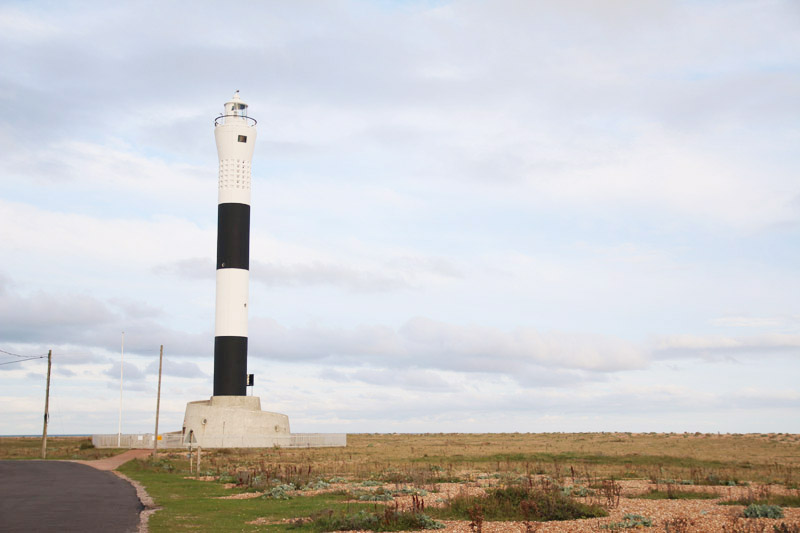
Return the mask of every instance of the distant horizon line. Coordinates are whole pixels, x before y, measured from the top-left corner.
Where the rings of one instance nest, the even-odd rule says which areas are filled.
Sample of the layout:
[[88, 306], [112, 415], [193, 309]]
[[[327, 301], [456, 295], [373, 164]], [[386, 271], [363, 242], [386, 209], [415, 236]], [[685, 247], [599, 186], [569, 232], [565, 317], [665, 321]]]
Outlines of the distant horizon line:
[[[685, 431], [681, 432], [669, 431], [553, 431], [531, 432], [514, 432], [506, 431], [504, 432], [344, 432], [349, 435], [392, 435], [396, 434], [411, 435], [476, 435], [551, 434], [630, 434], [645, 435], [649, 434], [662, 435], [678, 434], [695, 435], [777, 435], [782, 434], [795, 435], [800, 433], [774, 431], [772, 432], [721, 432]], [[91, 437], [95, 435], [116, 435], [116, 433], [80, 433], [78, 434], [49, 434], [48, 437]], [[0, 438], [42, 438], [42, 434], [0, 434]], [[135, 432], [131, 433], [123, 433], [123, 435], [139, 435], [152, 434], [152, 432]], [[178, 431], [170, 431], [159, 434], [174, 433]]]

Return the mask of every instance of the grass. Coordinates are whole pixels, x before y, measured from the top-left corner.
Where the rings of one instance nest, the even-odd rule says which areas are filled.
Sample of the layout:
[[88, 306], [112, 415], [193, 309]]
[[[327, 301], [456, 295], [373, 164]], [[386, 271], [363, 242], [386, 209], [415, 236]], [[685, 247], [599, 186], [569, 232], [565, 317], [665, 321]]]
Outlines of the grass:
[[662, 490], [652, 489], [651, 491], [637, 496], [632, 496], [635, 498], [657, 500], [688, 500], [711, 499], [715, 499], [721, 497], [717, 494], [712, 492], [676, 490], [672, 489]]
[[[146, 459], [128, 462], [117, 470], [142, 483], [151, 497], [161, 509], [150, 518], [149, 527], [152, 532], [209, 531], [223, 532], [256, 531], [316, 531], [312, 524], [293, 524], [289, 522], [299, 517], [305, 517], [328, 510], [343, 512], [373, 509], [373, 507], [344, 503], [345, 494], [330, 494], [292, 498], [287, 500], [267, 498], [239, 499], [218, 499], [223, 496], [244, 492], [240, 489], [226, 489], [223, 484], [187, 479], [181, 474], [151, 466]], [[287, 523], [246, 524], [267, 516], [272, 523], [287, 519]]]
[[[307, 450], [234, 451], [227, 457], [235, 457], [236, 466], [260, 466], [261, 462], [282, 469], [300, 465], [314, 465], [313, 475], [345, 475], [358, 478], [376, 477], [389, 482], [403, 482], [419, 484], [463, 480], [463, 472], [492, 473], [546, 474], [557, 479], [590, 470], [592, 475], [607, 478], [695, 479], [697, 485], [709, 479], [718, 480], [748, 479], [754, 481], [797, 482], [800, 459], [796, 452], [800, 437], [787, 435], [775, 440], [763, 435], [728, 435], [595, 433], [591, 434], [510, 434], [348, 435], [348, 448]], [[215, 457], [221, 469], [226, 467], [225, 456]]]
[[744, 498], [735, 500], [726, 500], [719, 503], [722, 505], [745, 505], [745, 506], [753, 504], [760, 505], [775, 505], [783, 507], [800, 507], [800, 494], [770, 494], [769, 496], [763, 497]]
[[473, 495], [462, 493], [451, 499], [444, 508], [431, 509], [431, 515], [437, 518], [443, 518], [475, 521], [477, 515], [481, 520], [526, 521], [572, 520], [583, 518], [607, 516], [607, 512], [600, 506], [581, 503], [563, 493], [557, 486], [548, 484], [537, 486], [530, 484], [520, 484], [490, 490], [486, 495]]
[[355, 514], [324, 512], [319, 516], [313, 516], [310, 522], [315, 531], [322, 532], [360, 530], [366, 530], [379, 532], [436, 529], [446, 528], [444, 524], [433, 519], [423, 513], [412, 511], [397, 511], [396, 509], [386, 508], [383, 513], [362, 511]]
[[[126, 450], [116, 449], [98, 449], [93, 447], [89, 437], [47, 437], [47, 459], [92, 460], [116, 455]], [[27, 437], [0, 437], [0, 460], [10, 460], [41, 459], [42, 438]]]
[[[162, 510], [151, 517], [151, 531], [315, 531], [320, 527], [307, 519], [313, 515], [319, 518], [385, 513], [385, 504], [377, 502], [352, 503], [345, 501], [366, 488], [393, 487], [392, 494], [406, 486], [433, 492], [439, 483], [488, 481], [506, 488], [538, 474], [549, 477], [560, 494], [564, 501], [545, 491], [545, 497], [496, 492], [482, 500], [466, 498], [444, 510], [426, 509], [425, 513], [443, 519], [449, 516], [470, 521], [534, 517], [534, 508], [554, 511], [548, 516], [556, 516], [573, 503], [596, 502], [611, 506], [616, 495], [605, 485], [616, 479], [650, 479], [660, 489], [674, 485], [744, 485], [749, 481], [780, 484], [788, 488], [800, 487], [799, 435], [782, 434], [760, 435], [588, 433], [512, 434], [365, 434], [349, 435], [347, 448], [295, 449], [232, 449], [203, 451], [203, 473], [240, 483], [241, 487], [226, 489], [220, 484], [185, 479], [188, 468], [185, 451], [163, 451], [159, 463], [140, 462], [125, 464], [120, 470], [143, 483]], [[217, 497], [245, 491], [271, 491], [280, 485], [310, 488], [336, 478], [351, 482], [347, 490], [315, 496], [221, 500]], [[63, 459], [97, 459], [123, 451], [91, 449], [86, 438], [48, 438], [49, 457]], [[0, 459], [39, 458], [41, 438], [0, 438]], [[740, 504], [797, 506], [797, 496], [776, 496], [759, 492]], [[271, 523], [258, 525], [246, 523], [266, 516]], [[578, 500], [573, 496], [581, 496], [581, 486], [586, 488], [587, 498]], [[502, 503], [518, 498], [518, 505]], [[289, 522], [300, 517], [306, 518], [295, 524]], [[529, 502], [523, 512], [521, 502]]]

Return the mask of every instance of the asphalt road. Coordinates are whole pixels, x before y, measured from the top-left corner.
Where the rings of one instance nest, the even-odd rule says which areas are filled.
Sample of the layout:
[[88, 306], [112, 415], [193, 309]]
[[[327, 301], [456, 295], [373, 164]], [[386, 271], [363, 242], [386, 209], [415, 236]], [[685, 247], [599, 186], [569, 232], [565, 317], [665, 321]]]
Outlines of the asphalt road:
[[136, 532], [139, 521], [139, 513], [143, 508], [132, 485], [108, 471], [100, 471], [82, 464], [57, 461], [0, 461], [0, 532], [66, 532], [99, 533]]

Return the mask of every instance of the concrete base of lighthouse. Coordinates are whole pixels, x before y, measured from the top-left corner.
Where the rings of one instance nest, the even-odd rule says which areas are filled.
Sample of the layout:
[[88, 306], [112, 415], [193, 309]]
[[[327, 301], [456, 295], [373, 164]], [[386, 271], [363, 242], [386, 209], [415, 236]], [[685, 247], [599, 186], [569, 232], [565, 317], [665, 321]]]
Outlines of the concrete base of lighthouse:
[[186, 407], [182, 433], [185, 444], [205, 448], [259, 448], [289, 445], [291, 438], [288, 415], [262, 411], [259, 397], [249, 396], [212, 396], [209, 400], [189, 402]]

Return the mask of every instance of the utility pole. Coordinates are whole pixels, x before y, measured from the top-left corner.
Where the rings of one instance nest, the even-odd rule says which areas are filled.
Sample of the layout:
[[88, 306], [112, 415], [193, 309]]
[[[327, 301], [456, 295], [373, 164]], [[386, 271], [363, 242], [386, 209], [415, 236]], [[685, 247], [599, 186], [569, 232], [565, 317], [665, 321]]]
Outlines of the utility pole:
[[121, 428], [122, 406], [123, 380], [124, 358], [124, 331], [122, 332], [121, 351], [121, 357], [120, 380], [120, 390], [119, 413], [118, 436], [118, 448], [122, 447], [121, 446]]
[[157, 405], [155, 423], [155, 428], [153, 450], [153, 459], [155, 459], [157, 455], [158, 441], [158, 429], [159, 419], [160, 403], [161, 381], [162, 374], [163, 352], [163, 345], [160, 346], [159, 371], [158, 382]]
[[47, 378], [46, 383], [46, 398], [44, 412], [43, 439], [42, 437], [42, 459], [46, 459], [47, 430], [49, 415], [49, 395], [51, 371], [52, 355], [52, 350], [48, 350], [48, 357]]

